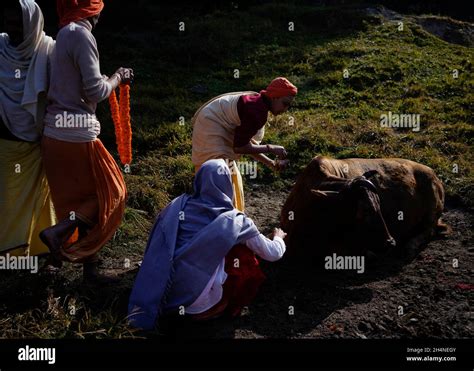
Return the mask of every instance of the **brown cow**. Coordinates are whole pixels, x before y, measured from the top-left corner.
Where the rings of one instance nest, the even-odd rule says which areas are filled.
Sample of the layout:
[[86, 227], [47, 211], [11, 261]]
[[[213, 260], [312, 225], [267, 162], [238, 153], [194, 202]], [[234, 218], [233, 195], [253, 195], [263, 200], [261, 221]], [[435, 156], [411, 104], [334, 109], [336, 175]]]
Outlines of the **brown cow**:
[[360, 255], [369, 252], [385, 251], [391, 246], [405, 247], [409, 251], [415, 251], [422, 244], [426, 242], [437, 232], [447, 233], [449, 229], [440, 219], [444, 204], [444, 190], [442, 184], [430, 167], [408, 160], [395, 158], [383, 159], [333, 159], [317, 155], [299, 176], [282, 210], [281, 221], [282, 227], [287, 233], [288, 251], [291, 255], [298, 251], [317, 257], [333, 252], [346, 255]]

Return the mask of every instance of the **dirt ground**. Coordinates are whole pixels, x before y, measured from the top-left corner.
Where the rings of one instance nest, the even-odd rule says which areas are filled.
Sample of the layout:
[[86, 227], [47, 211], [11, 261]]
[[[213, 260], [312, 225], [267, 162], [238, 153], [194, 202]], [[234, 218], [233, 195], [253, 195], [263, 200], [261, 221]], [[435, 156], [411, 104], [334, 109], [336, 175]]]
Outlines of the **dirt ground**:
[[[218, 319], [200, 323], [183, 318], [162, 321], [159, 333], [145, 334], [150, 337], [179, 338], [235, 338], [240, 339], [267, 338], [425, 338], [473, 338], [473, 304], [474, 248], [473, 234], [474, 214], [458, 207], [448, 207], [442, 218], [454, 229], [448, 239], [431, 241], [413, 260], [398, 258], [380, 259], [371, 263], [363, 274], [345, 271], [317, 272], [311, 264], [293, 263], [284, 260], [274, 263], [262, 262], [262, 267], [267, 277], [255, 301], [236, 319]], [[129, 294], [142, 256], [137, 256], [132, 263], [132, 269], [119, 271], [120, 261], [104, 259], [103, 268], [108, 268], [123, 276], [120, 284], [98, 290], [89, 290], [81, 284], [81, 267], [70, 265], [53, 281], [48, 277], [32, 280], [21, 288], [7, 283], [27, 278], [13, 274], [4, 277], [4, 300], [0, 309], [7, 320], [35, 308], [45, 308], [49, 290], [54, 290], [54, 296], [65, 297], [76, 296], [92, 308], [91, 316], [103, 318], [104, 310], [114, 304], [114, 316], [125, 319]], [[274, 191], [266, 186], [255, 186], [246, 193], [246, 213], [251, 216], [262, 232], [268, 235], [278, 223], [280, 211], [289, 191]], [[22, 336], [38, 335], [54, 326], [64, 327], [64, 322], [47, 321], [38, 323], [38, 330], [23, 333]], [[8, 321], [0, 326], [4, 337], [18, 337], [17, 332], [12, 333], [4, 328]], [[452, 266], [455, 258], [458, 263], [457, 267]], [[25, 323], [30, 323], [30, 317], [25, 317]]]
[[[419, 337], [442, 338], [470, 338], [474, 335], [472, 302], [473, 298], [474, 248], [472, 228], [474, 219], [472, 214], [461, 208], [447, 208], [442, 219], [453, 228], [453, 232], [447, 239], [431, 241], [413, 260], [394, 257], [374, 261], [363, 274], [337, 271], [318, 273], [309, 265], [284, 262], [262, 263], [267, 279], [254, 303], [236, 320], [219, 319], [204, 323], [198, 323], [180, 320], [165, 327], [165, 332], [177, 338], [301, 338], [412, 338]], [[251, 216], [262, 231], [267, 234], [278, 224], [279, 213], [288, 193], [275, 192], [260, 186], [246, 193], [246, 212]]]

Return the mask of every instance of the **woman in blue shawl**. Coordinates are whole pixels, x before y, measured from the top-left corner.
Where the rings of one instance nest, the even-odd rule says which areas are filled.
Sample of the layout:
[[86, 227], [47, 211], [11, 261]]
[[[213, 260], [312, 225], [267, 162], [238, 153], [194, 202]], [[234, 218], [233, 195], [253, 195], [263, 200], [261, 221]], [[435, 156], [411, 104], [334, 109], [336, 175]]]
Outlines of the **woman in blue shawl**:
[[[203, 164], [194, 179], [194, 195], [183, 194], [172, 201], [159, 215], [151, 232], [142, 263], [129, 300], [129, 319], [132, 326], [144, 329], [152, 329], [160, 315], [180, 311], [206, 319], [206, 313], [216, 312], [217, 307], [220, 315], [229, 303], [229, 298], [236, 297], [231, 293], [224, 293], [233, 289], [229, 286], [224, 290], [224, 285], [232, 268], [239, 267], [239, 263], [231, 267], [225, 262], [232, 248], [237, 245], [241, 252], [236, 255], [243, 257], [241, 264], [253, 264], [246, 255], [241, 253], [243, 248], [254, 257], [253, 252], [266, 260], [276, 261], [285, 253], [284, 232], [276, 228], [273, 241], [260, 234], [252, 220], [233, 207], [233, 191], [230, 171], [224, 160], [210, 160]], [[259, 286], [264, 278], [257, 264], [253, 267], [258, 269], [260, 276], [256, 278], [254, 286]], [[236, 311], [234, 305], [233, 316], [241, 309]]]

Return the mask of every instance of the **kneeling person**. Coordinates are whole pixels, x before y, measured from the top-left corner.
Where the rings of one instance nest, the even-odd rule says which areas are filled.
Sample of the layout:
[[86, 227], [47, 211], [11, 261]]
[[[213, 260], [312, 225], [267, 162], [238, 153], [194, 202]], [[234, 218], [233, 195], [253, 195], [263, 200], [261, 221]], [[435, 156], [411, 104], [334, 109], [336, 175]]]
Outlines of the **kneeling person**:
[[242, 309], [252, 301], [265, 277], [258, 264], [255, 254], [268, 261], [276, 261], [282, 257], [286, 248], [283, 238], [287, 235], [280, 229], [275, 229], [273, 241], [260, 234], [252, 220], [233, 206], [233, 189], [230, 170], [223, 159], [206, 161], [197, 173], [194, 183], [194, 195], [185, 194], [173, 200], [159, 215], [150, 236], [142, 264], [132, 291], [129, 303], [129, 316], [132, 326], [144, 329], [151, 329], [160, 315], [182, 311], [198, 319], [207, 319], [226, 314], [233, 316], [239, 315]]

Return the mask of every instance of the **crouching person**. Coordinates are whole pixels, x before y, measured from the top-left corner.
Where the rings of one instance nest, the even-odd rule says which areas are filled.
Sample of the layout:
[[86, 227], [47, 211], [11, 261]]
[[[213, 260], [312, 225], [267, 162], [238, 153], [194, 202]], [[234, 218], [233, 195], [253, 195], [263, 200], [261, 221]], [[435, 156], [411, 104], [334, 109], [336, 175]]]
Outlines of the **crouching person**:
[[235, 316], [239, 315], [243, 307], [252, 301], [265, 277], [258, 264], [255, 254], [268, 261], [276, 261], [282, 257], [286, 248], [283, 238], [287, 235], [280, 229], [275, 229], [273, 240], [268, 239], [259, 232], [252, 220], [233, 206], [233, 189], [230, 171], [223, 159], [206, 161], [197, 172], [194, 182], [194, 195], [185, 194], [173, 200], [159, 215], [150, 235], [144, 258], [131, 293], [128, 310], [130, 325], [147, 330], [152, 329], [160, 315], [183, 312], [195, 318], [204, 320], [224, 315]]

